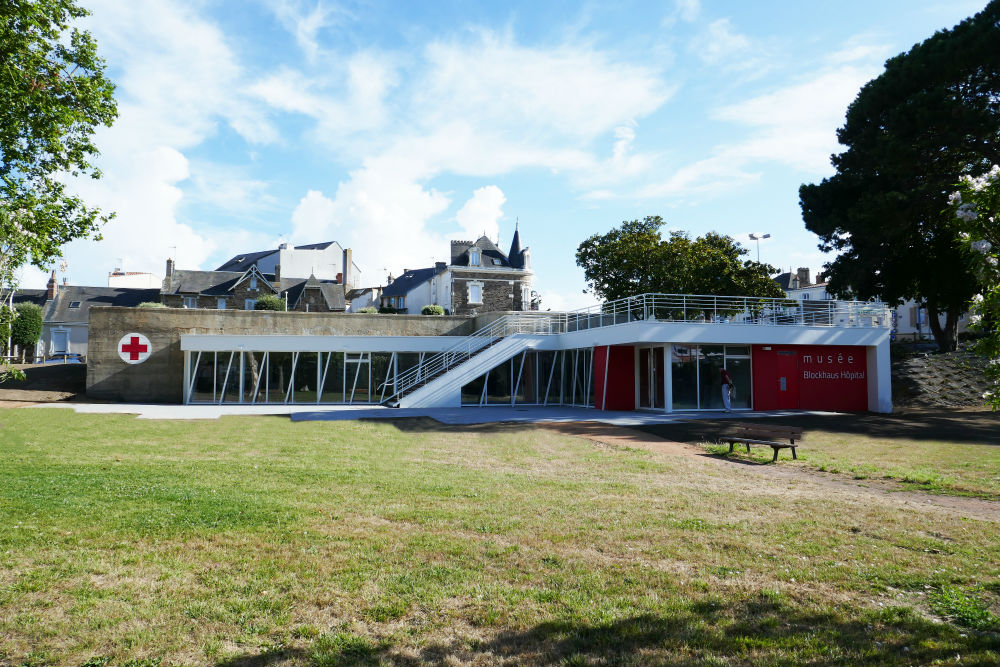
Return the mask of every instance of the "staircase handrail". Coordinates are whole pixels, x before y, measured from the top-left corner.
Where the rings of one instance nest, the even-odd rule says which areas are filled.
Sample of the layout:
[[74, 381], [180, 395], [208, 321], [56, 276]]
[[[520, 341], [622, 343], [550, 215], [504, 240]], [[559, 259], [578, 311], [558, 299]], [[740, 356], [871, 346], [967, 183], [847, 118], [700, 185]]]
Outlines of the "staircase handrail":
[[520, 312], [504, 315], [476, 331], [462, 338], [454, 344], [412, 368], [396, 375], [394, 382], [386, 383], [394, 385], [392, 393], [385, 397], [383, 402], [391, 400], [415, 386], [437, 376], [471, 357], [476, 352], [507, 336], [520, 333], [543, 334], [547, 335], [565, 332], [566, 313], [536, 312]]

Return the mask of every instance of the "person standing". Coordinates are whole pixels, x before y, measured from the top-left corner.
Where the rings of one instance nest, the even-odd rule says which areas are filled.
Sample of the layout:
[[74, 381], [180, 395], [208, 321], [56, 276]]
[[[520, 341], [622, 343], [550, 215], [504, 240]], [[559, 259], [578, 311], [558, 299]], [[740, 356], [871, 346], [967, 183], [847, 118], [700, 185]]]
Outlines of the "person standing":
[[722, 392], [723, 403], [726, 412], [732, 412], [731, 403], [734, 394], [735, 388], [733, 380], [727, 369], [724, 366], [721, 370]]

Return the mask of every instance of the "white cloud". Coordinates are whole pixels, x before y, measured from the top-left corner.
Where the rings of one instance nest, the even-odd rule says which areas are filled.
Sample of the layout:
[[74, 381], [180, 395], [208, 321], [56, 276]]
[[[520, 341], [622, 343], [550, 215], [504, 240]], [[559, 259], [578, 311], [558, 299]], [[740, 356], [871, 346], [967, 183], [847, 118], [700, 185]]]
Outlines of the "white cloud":
[[318, 239], [335, 240], [354, 250], [354, 255], [364, 274], [362, 280], [366, 284], [380, 284], [384, 279], [383, 268], [397, 275], [404, 268], [419, 268], [443, 259], [448, 251], [446, 239], [428, 229], [427, 222], [446, 210], [450, 202], [443, 194], [375, 168], [366, 167], [351, 174], [351, 178], [339, 185], [335, 197], [331, 199], [316, 191], [310, 191], [300, 202], [292, 216], [294, 242], [314, 242]]
[[459, 210], [456, 215], [456, 219], [459, 224], [466, 239], [476, 239], [483, 235], [495, 240], [499, 235], [499, 221], [503, 214], [502, 207], [507, 200], [500, 188], [494, 185], [478, 188], [473, 195]]
[[266, 4], [283, 25], [295, 38], [303, 53], [310, 62], [316, 61], [321, 52], [319, 41], [319, 33], [325, 28], [336, 25], [339, 18], [347, 13], [337, 4], [329, 5], [322, 2], [306, 3], [293, 0], [269, 0]]
[[89, 203], [118, 214], [102, 231], [102, 242], [78, 240], [63, 248], [70, 267], [67, 275], [74, 284], [106, 284], [106, 274], [121, 258], [129, 269], [162, 273], [166, 256], [174, 254], [180, 268], [200, 268], [214, 252], [244, 243], [256, 245], [268, 239], [266, 234], [199, 223], [197, 229], [181, 220], [178, 213], [184, 195], [181, 186], [191, 182], [195, 199], [238, 211], [242, 200], [244, 211], [250, 201], [258, 207], [270, 201], [264, 184], [233, 170], [202, 161], [192, 165], [184, 153], [217, 133], [220, 120], [226, 122], [249, 143], [271, 142], [279, 137], [263, 105], [253, 103], [246, 90], [244, 71], [221, 30], [184, 3], [161, 0], [133, 3], [95, 0], [87, 5], [94, 12], [85, 25], [95, 34], [103, 57], [115, 67], [111, 73], [118, 87], [119, 117], [113, 127], [100, 129], [96, 137], [104, 179], [76, 179], [70, 186]]
[[687, 23], [691, 23], [697, 20], [701, 13], [701, 0], [675, 0], [674, 9], [662, 20], [661, 25], [666, 28], [672, 28], [679, 20]]
[[751, 42], [746, 36], [735, 31], [729, 18], [723, 18], [712, 22], [697, 36], [693, 39], [690, 45], [691, 50], [695, 53], [707, 64], [734, 63], [742, 59], [751, 47]]
[[807, 77], [770, 92], [717, 109], [712, 118], [747, 128], [744, 139], [714, 147], [710, 156], [676, 168], [668, 177], [639, 189], [639, 197], [681, 196], [729, 191], [757, 181], [761, 176], [761, 167], [766, 163], [780, 163], [813, 175], [823, 175], [831, 170], [829, 157], [842, 149], [836, 138], [836, 129], [843, 124], [847, 108], [865, 83], [879, 73], [881, 48], [868, 48], [861, 44], [851, 44], [851, 50], [861, 61], [845, 63], [843, 55], [834, 54], [833, 60]]

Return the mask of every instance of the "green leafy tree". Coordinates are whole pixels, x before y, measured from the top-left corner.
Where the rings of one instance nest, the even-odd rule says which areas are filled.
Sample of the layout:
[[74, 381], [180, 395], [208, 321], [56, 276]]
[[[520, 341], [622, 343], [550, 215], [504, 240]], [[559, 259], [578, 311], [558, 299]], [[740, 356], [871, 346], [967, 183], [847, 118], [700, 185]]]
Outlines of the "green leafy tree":
[[22, 360], [24, 350], [35, 347], [41, 337], [43, 325], [43, 315], [41, 307], [33, 303], [23, 303], [15, 305], [15, 314], [10, 329], [11, 343], [22, 348]]
[[422, 307], [421, 312], [422, 315], [439, 316], [444, 316], [444, 308], [439, 305], [426, 305]]
[[662, 238], [659, 231], [664, 222], [660, 216], [648, 216], [642, 220], [626, 221], [606, 234], [592, 235], [578, 246], [575, 262], [584, 269], [589, 290], [603, 300], [613, 300], [648, 292], [683, 294], [758, 296], [781, 298], [785, 293], [769, 276], [777, 270], [767, 264], [741, 259], [750, 252], [729, 237], [712, 232], [692, 240], [685, 232], [671, 232], [667, 239]]
[[267, 294], [262, 296], [257, 299], [254, 305], [254, 310], [263, 311], [263, 310], [274, 311], [282, 311], [286, 310], [284, 299], [276, 295]]
[[[98, 57], [96, 42], [88, 32], [71, 27], [72, 23], [88, 13], [72, 0], [3, 0], [0, 4], [0, 285], [14, 288], [16, 270], [28, 262], [45, 269], [60, 255], [60, 247], [74, 238], [96, 236], [100, 225], [110, 218], [67, 191], [66, 178], [84, 175], [101, 176], [92, 161], [98, 152], [92, 138], [97, 127], [111, 124], [117, 114], [113, 85], [104, 75], [104, 61]], [[0, 381], [8, 374], [0, 371]]]
[[838, 130], [838, 140], [846, 149], [831, 158], [837, 174], [818, 183], [800, 187], [800, 203], [806, 227], [821, 237], [820, 249], [840, 253], [827, 267], [830, 292], [840, 295], [853, 294], [864, 299], [878, 297], [894, 304], [912, 298], [926, 304], [931, 329], [941, 350], [955, 349], [958, 320], [979, 288], [979, 278], [969, 263], [966, 251], [956, 242], [956, 230], [947, 211], [947, 196], [961, 175], [982, 173], [1000, 157], [1000, 0], [991, 1], [982, 12], [949, 30], [945, 30], [886, 62], [884, 73], [864, 86], [847, 111], [845, 125]]
[[950, 202], [955, 218], [954, 224], [958, 232], [961, 252], [967, 252], [971, 258], [972, 270], [977, 277], [982, 291], [973, 297], [973, 312], [969, 323], [983, 335], [976, 345], [976, 350], [987, 358], [986, 375], [994, 385], [983, 397], [996, 410], [1000, 409], [1000, 165], [995, 165], [983, 176], [962, 178], [959, 190], [951, 195]]

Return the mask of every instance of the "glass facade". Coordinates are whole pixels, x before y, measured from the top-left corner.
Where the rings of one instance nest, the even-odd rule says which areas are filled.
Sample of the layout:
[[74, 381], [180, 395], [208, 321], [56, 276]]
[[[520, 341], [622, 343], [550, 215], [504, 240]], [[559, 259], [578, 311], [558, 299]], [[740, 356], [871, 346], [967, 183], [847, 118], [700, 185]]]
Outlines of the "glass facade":
[[749, 409], [752, 404], [752, 392], [750, 350], [749, 345], [672, 345], [671, 350], [671, 387], [674, 410], [723, 410], [721, 371], [725, 367], [732, 377], [735, 387], [732, 403], [733, 409]]
[[244, 404], [376, 404], [393, 394], [398, 374], [422, 365], [426, 353], [393, 352], [260, 352], [226, 350], [190, 352], [191, 373], [187, 389], [189, 403]]
[[[189, 373], [186, 394], [189, 403], [241, 404], [347, 404], [378, 404], [395, 394], [399, 375], [416, 368], [417, 374], [436, 353], [408, 352], [263, 352], [239, 350], [189, 351]], [[736, 384], [731, 406], [735, 409], [749, 409], [753, 406], [750, 345], [703, 345], [665, 344], [636, 346], [636, 408], [658, 410], [722, 410], [721, 369], [726, 368]], [[594, 408], [594, 348], [579, 348], [566, 350], [521, 352], [461, 387], [461, 404], [469, 406], [556, 405]], [[668, 383], [670, 400], [664, 389]]]
[[461, 394], [463, 405], [565, 405], [579, 407], [593, 407], [593, 351], [590, 347], [561, 351], [524, 351], [463, 386]]

